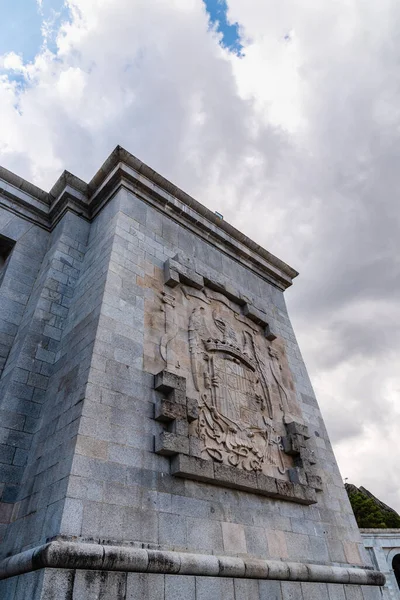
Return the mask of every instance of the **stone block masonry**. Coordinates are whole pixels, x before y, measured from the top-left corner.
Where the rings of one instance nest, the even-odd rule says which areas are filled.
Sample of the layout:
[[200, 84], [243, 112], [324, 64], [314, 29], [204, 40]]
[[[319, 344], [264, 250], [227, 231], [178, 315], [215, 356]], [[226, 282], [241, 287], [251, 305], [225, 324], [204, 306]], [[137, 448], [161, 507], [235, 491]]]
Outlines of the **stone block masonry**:
[[7, 600], [40, 599], [202, 599], [379, 599], [383, 576], [374, 571], [362, 543], [286, 309], [283, 293], [297, 273], [118, 146], [88, 185], [66, 171], [48, 194], [0, 167], [0, 239], [7, 250], [0, 265], [0, 529], [2, 537], [1, 596]]

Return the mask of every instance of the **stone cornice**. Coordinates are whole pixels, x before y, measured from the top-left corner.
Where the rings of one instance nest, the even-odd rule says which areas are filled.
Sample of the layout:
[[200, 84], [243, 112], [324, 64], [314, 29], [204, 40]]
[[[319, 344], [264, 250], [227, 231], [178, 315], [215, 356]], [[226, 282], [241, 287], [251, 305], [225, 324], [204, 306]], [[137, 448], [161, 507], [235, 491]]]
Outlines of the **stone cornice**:
[[338, 567], [320, 564], [307, 564], [274, 560], [257, 559], [249, 557], [224, 556], [148, 549], [125, 546], [116, 546], [76, 542], [52, 541], [46, 544], [7, 558], [0, 562], [0, 579], [4, 579], [43, 568], [53, 568], [116, 571], [186, 575], [191, 576], [226, 577], [345, 584], [383, 586], [386, 578], [381, 572], [364, 568]]
[[5, 168], [0, 166], [0, 176], [1, 186], [0, 188], [2, 192], [6, 191], [13, 193], [10, 188], [14, 188], [32, 198], [40, 201], [48, 205], [50, 204], [50, 198], [49, 194], [38, 187], [22, 178]]
[[390, 538], [400, 538], [400, 529], [396, 528], [390, 529], [376, 528], [378, 529], [368, 528], [360, 528], [360, 532], [363, 538], [369, 537]]
[[49, 230], [53, 228], [68, 209], [73, 212], [90, 221], [122, 185], [132, 191], [144, 201], [154, 206], [208, 241], [243, 263], [281, 289], [285, 289], [292, 284], [292, 280], [299, 273], [256, 243], [163, 177], [118, 145], [88, 184], [67, 171], [63, 173], [51, 190], [47, 193], [0, 166], [0, 205]]
[[385, 534], [393, 534], [400, 535], [400, 528], [359, 528], [361, 533], [375, 533], [378, 535]]

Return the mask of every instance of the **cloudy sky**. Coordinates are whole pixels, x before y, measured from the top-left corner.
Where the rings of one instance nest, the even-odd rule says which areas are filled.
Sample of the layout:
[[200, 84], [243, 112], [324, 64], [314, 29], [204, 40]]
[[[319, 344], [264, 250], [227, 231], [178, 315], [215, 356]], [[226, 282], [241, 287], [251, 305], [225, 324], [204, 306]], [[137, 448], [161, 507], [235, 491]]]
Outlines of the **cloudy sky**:
[[400, 472], [398, 468], [400, 397], [400, 302], [399, 208], [397, 199], [400, 165], [400, 5], [398, 0], [338, 0], [331, 2], [309, 0], [83, 0], [0, 0], [2, 23], [0, 41], [0, 164], [48, 190], [65, 168], [88, 181], [116, 145], [120, 144], [301, 272], [287, 296], [292, 319], [336, 451], [343, 477], [367, 488], [400, 511]]

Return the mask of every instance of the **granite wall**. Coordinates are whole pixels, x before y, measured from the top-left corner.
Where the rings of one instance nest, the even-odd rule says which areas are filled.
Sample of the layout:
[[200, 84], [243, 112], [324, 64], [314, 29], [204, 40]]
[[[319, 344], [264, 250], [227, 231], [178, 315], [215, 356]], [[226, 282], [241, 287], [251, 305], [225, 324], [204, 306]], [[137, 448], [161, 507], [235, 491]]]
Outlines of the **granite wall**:
[[[118, 185], [97, 212], [85, 218], [67, 209], [54, 226], [45, 228], [4, 207], [0, 212], [1, 234], [16, 243], [3, 272], [0, 287], [1, 380], [1, 454], [3, 558], [27, 553], [50, 540], [89, 544], [228, 557], [246, 560], [281, 561], [330, 567], [371, 569], [341, 478], [323, 420], [287, 314], [282, 285], [271, 275], [249, 266], [231, 240], [218, 243], [193, 219], [179, 218], [129, 185]], [[308, 427], [301, 456], [311, 456], [311, 472], [322, 483], [314, 486], [311, 503], [299, 503], [292, 495], [296, 485], [305, 488], [308, 480], [292, 483], [284, 472], [288, 494], [259, 495], [244, 485], [219, 484], [200, 477], [177, 477], [171, 471], [171, 457], [176, 451], [156, 452], [155, 440], [167, 430], [184, 439], [191, 431], [179, 420], [172, 427], [162, 419], [155, 420], [155, 406], [165, 394], [155, 389], [154, 376], [159, 367], [159, 326], [150, 313], [168, 290], [165, 286], [165, 263], [177, 256], [184, 256], [212, 289], [240, 307], [251, 306], [259, 311], [252, 321], [254, 328], [267, 326], [282, 346], [290, 373], [298, 421]], [[117, 598], [209, 599], [213, 598], [369, 600], [380, 597], [379, 587], [347, 583], [276, 581], [238, 577], [213, 577], [158, 573], [131, 573], [129, 565], [121, 571], [98, 570], [83, 563], [63, 569], [29, 559], [35, 570], [19, 566], [2, 584], [6, 600]], [[175, 285], [192, 285], [186, 271]], [[291, 445], [287, 460], [299, 460]], [[171, 367], [179, 377], [180, 364]]]

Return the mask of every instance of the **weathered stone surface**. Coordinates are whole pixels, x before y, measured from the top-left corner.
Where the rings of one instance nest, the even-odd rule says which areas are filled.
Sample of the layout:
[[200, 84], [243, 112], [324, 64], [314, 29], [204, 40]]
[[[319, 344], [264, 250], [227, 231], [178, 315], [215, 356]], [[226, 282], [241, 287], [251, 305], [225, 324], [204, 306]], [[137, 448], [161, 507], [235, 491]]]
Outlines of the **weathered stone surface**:
[[298, 484], [294, 484], [294, 496], [299, 503], [307, 504], [308, 505], [316, 503], [317, 501], [315, 490], [305, 485]]
[[259, 325], [266, 326], [267, 324], [267, 317], [266, 313], [258, 309], [254, 306], [250, 304], [246, 303], [243, 309], [243, 314], [251, 320]]
[[305, 444], [303, 436], [295, 434], [288, 434], [290, 435], [282, 437], [282, 441], [285, 453], [294, 456], [301, 454], [303, 447], [305, 450]]
[[[30, 550], [0, 562], [0, 579], [20, 573], [29, 573], [34, 569], [48, 568], [55, 569], [64, 569], [115, 571], [157, 573], [168, 575], [176, 575], [180, 574], [193, 575], [246, 578], [253, 577], [258, 579], [263, 576], [269, 579], [321, 583], [334, 582], [338, 583], [380, 586], [384, 581], [384, 576], [376, 571], [363, 569], [335, 567], [324, 565], [310, 565], [299, 562], [294, 562], [267, 560], [256, 560], [245, 555], [241, 557], [221, 554], [216, 555], [159, 550], [124, 546], [115, 546], [82, 542], [55, 541]], [[223, 537], [228, 546], [238, 544], [240, 548], [245, 549], [244, 540], [240, 535], [241, 529], [231, 524], [224, 526], [228, 535]], [[273, 549], [272, 536], [279, 540], [278, 545], [271, 551], [279, 554], [284, 554], [284, 537], [281, 532], [268, 532], [269, 545]], [[215, 523], [207, 522], [203, 531], [199, 532], [199, 540], [203, 537], [202, 545], [209, 533], [213, 539], [218, 529]]]
[[315, 452], [306, 448], [301, 448], [300, 451], [300, 456], [303, 461], [307, 461], [310, 465], [312, 465], [316, 464], [316, 459]]
[[187, 418], [189, 422], [192, 422], [199, 418], [199, 412], [198, 401], [195, 399], [187, 398], [186, 404], [187, 408]]
[[277, 486], [277, 493], [278, 497], [283, 497], [281, 498], [290, 497], [294, 497], [295, 493], [295, 489], [294, 484], [288, 481], [280, 480], [276, 480]]
[[186, 417], [186, 408], [184, 404], [179, 404], [173, 400], [166, 398], [157, 398], [155, 406], [155, 414], [154, 418], [158, 421], [164, 422], [168, 422]]
[[246, 543], [245, 534], [243, 525], [235, 523], [223, 523], [222, 527], [224, 550], [229, 553], [240, 554], [245, 554], [247, 550]]
[[158, 391], [166, 393], [170, 393], [174, 390], [185, 392], [186, 388], [186, 379], [171, 372], [164, 370], [159, 373], [155, 376], [154, 383], [154, 388]]
[[210, 461], [201, 459], [194, 456], [185, 456], [179, 455], [174, 458], [171, 463], [171, 473], [178, 476], [192, 478], [201, 481], [214, 481], [214, 464]]
[[304, 485], [311, 485], [311, 484], [304, 470], [297, 467], [293, 468], [288, 469], [289, 479], [292, 483], [296, 483]]
[[313, 488], [317, 491], [321, 491], [323, 490], [323, 486], [322, 479], [319, 475], [315, 475], [308, 473], [306, 475], [308, 485]]
[[187, 436], [180, 435], [173, 433], [164, 431], [158, 435], [155, 439], [155, 453], [166, 456], [171, 456], [180, 453], [185, 454], [189, 454], [189, 440]]
[[189, 435], [189, 453], [191, 456], [201, 458], [203, 447], [203, 446], [200, 439], [196, 436]]
[[270, 325], [268, 323], [265, 327], [265, 335], [266, 339], [272, 342], [273, 341], [276, 339], [277, 339], [277, 335], [273, 332]]
[[257, 489], [257, 474], [248, 472], [221, 464], [215, 462], [214, 469], [215, 479], [224, 483], [228, 487], [232, 487], [236, 489], [241, 489], [248, 490], [253, 488]]
[[308, 428], [306, 425], [293, 421], [289, 421], [291, 422], [286, 422], [286, 428], [288, 433], [291, 434], [303, 436], [304, 439], [309, 439], [310, 435], [309, 434]]
[[[187, 406], [187, 402], [186, 393], [183, 389], [173, 389], [168, 395], [168, 399], [173, 403], [182, 405], [186, 407]], [[182, 387], [184, 386], [183, 382], [181, 382]]]
[[165, 276], [165, 283], [171, 287], [175, 287], [180, 282], [188, 284], [197, 289], [202, 289], [204, 286], [204, 280], [202, 276], [197, 273], [192, 269], [178, 260], [168, 259], [165, 264], [164, 270]]
[[164, 262], [164, 277], [165, 285], [166, 285], [173, 288], [180, 284], [180, 279], [178, 271], [174, 268], [174, 264], [171, 265], [169, 261]]
[[275, 478], [263, 475], [262, 473], [257, 473], [257, 487], [260, 491], [266, 495], [271, 495], [272, 497], [278, 494], [277, 481]]
[[184, 436], [188, 439], [189, 443], [189, 448], [190, 446], [189, 435], [189, 425], [187, 420], [186, 413], [184, 418], [175, 419], [171, 424], [169, 428], [171, 432], [172, 432], [180, 436]]
[[[336, 570], [329, 563], [372, 566], [365, 556], [325, 429], [288, 317], [282, 292], [297, 273], [119, 147], [89, 185], [66, 173], [48, 195], [0, 168], [0, 235], [11, 241], [12, 248], [0, 270], [0, 441], [4, 461], [0, 468], [1, 516], [0, 533], [8, 577], [6, 600], [44, 599], [79, 600], [118, 598], [124, 600], [166, 598], [276, 600], [288, 597], [334, 599], [332, 589], [343, 591], [343, 583], [324, 583], [346, 581], [346, 595], [368, 594], [380, 581], [369, 571]], [[30, 550], [55, 537], [64, 542], [64, 549]]]

